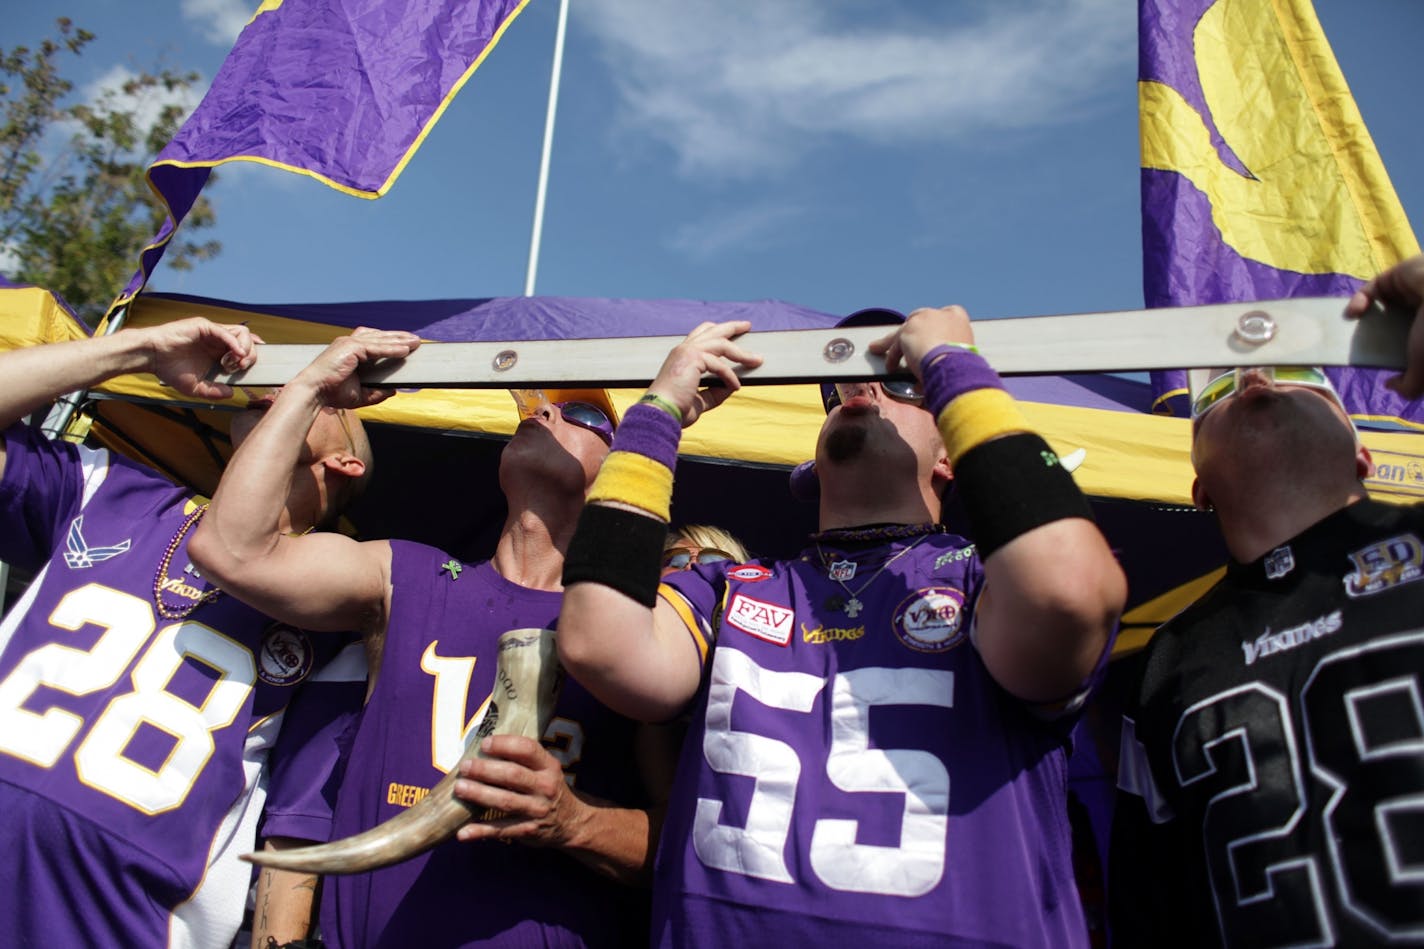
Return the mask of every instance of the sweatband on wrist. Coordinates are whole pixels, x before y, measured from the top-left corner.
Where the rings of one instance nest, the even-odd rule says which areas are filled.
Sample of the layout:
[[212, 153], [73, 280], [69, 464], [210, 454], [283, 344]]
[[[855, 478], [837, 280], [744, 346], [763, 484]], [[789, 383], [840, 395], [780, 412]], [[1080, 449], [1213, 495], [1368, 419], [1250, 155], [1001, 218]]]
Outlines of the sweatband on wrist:
[[589, 582], [607, 586], [650, 608], [656, 604], [658, 586], [661, 578], [661, 555], [667, 535], [666, 524], [634, 512], [596, 504], [585, 504], [565, 557], [562, 580], [565, 587], [577, 582]]
[[665, 412], [677, 420], [680, 426], [683, 420], [682, 412], [676, 404], [654, 393], [648, 392], [641, 397], [638, 404], [649, 404]]
[[963, 394], [984, 388], [1003, 389], [1003, 383], [998, 374], [979, 353], [956, 344], [940, 344], [929, 351], [921, 361], [921, 376], [925, 397], [924, 406], [937, 418], [948, 404]]
[[666, 412], [646, 403], [636, 403], [628, 409], [614, 434], [611, 446], [613, 452], [633, 452], [647, 457], [662, 464], [670, 470], [675, 468], [682, 431], [681, 423]]
[[959, 461], [975, 447], [1008, 434], [1028, 432], [1030, 427], [1013, 397], [1003, 389], [985, 388], [962, 394], [953, 400], [937, 417], [937, 426], [945, 446], [948, 458], [957, 478]]
[[1025, 533], [1045, 524], [1068, 518], [1094, 519], [1088, 501], [1045, 440], [1037, 434], [1024, 432], [993, 439], [970, 450], [954, 466], [954, 482], [970, 524], [970, 534], [983, 558]]
[[664, 524], [670, 520], [673, 475], [682, 426], [668, 414], [651, 405], [639, 403], [629, 409], [614, 436], [612, 450], [603, 463], [589, 491], [587, 502], [608, 501], [629, 505], [660, 519]]

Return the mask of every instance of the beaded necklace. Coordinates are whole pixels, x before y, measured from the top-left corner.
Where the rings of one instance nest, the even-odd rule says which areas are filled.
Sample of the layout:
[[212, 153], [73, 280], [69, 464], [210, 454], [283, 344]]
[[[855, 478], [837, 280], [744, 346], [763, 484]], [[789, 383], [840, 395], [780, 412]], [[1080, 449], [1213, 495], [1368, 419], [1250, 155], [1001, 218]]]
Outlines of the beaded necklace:
[[181, 585], [181, 581], [171, 580], [167, 572], [172, 558], [186, 535], [197, 523], [209, 508], [205, 503], [187, 517], [172, 538], [159, 563], [154, 580], [154, 598], [157, 612], [162, 619], [175, 620], [184, 619], [201, 606], [215, 600], [221, 595], [221, 591], [215, 587], [198, 596], [195, 601], [181, 607], [175, 608], [168, 606], [163, 597], [165, 589], [171, 585]]

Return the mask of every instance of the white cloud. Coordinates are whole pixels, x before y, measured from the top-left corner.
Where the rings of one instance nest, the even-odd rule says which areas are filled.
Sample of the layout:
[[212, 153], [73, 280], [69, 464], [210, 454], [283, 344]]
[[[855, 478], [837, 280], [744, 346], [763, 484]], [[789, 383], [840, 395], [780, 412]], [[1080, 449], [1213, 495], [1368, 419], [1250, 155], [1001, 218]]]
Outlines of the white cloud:
[[804, 216], [804, 208], [759, 204], [754, 206], [718, 214], [680, 226], [671, 239], [672, 246], [694, 259], [706, 260], [728, 252], [753, 250], [771, 245], [776, 234]]
[[5, 243], [0, 243], [0, 274], [14, 281], [20, 265], [19, 257], [13, 246]]
[[925, 4], [884, 0], [873, 5], [827, 0], [588, 0], [574, 5], [582, 26], [594, 35], [619, 92], [621, 125], [670, 146], [686, 174], [737, 177], [790, 167], [804, 152], [841, 136], [894, 148], [953, 143], [1000, 129], [1032, 128], [1074, 120], [1101, 98], [1105, 78], [1136, 57], [1135, 6], [1116, 0], [1020, 0], [1009, 2]]
[[213, 44], [226, 47], [234, 43], [238, 35], [251, 18], [255, 8], [256, 0], [181, 0], [180, 6], [183, 17], [196, 25], [204, 37]]

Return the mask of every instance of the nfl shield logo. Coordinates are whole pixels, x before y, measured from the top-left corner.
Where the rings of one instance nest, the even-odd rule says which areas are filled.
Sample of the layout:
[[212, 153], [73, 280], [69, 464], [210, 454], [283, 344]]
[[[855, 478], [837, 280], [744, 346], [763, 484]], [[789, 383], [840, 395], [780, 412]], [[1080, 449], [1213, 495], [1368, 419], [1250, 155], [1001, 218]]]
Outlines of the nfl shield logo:
[[1285, 576], [1293, 570], [1295, 565], [1292, 549], [1288, 546], [1283, 546], [1270, 552], [1265, 559], [1264, 566], [1268, 579], [1278, 579]]
[[829, 578], [835, 581], [843, 582], [851, 579], [856, 575], [857, 565], [855, 562], [846, 560], [832, 562], [828, 571]]

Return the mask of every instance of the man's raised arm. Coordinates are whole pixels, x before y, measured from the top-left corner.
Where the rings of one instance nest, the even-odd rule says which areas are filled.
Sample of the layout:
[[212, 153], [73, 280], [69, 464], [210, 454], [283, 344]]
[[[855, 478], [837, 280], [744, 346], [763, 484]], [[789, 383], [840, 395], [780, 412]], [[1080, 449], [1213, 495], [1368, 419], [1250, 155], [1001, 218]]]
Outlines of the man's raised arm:
[[360, 364], [384, 358], [402, 358], [419, 345], [419, 338], [410, 333], [359, 330], [353, 336], [337, 339], [285, 388], [235, 452], [189, 548], [194, 565], [224, 589], [274, 618], [313, 630], [383, 631], [389, 590], [389, 546], [383, 542], [361, 543], [334, 533], [293, 533], [320, 523], [330, 512], [334, 497], [345, 493], [370, 465], [369, 446], [350, 438], [352, 425], [340, 412], [381, 401], [390, 393], [362, 388], [354, 373]]
[[[644, 398], [626, 413], [592, 489], [566, 558], [563, 579], [565, 590], [557, 637], [560, 658], [568, 672], [603, 703], [624, 715], [644, 721], [665, 721], [676, 715], [696, 692], [702, 665], [698, 644], [674, 606], [657, 596], [662, 548], [670, 513], [673, 473], [681, 430], [741, 387], [732, 365], [758, 366], [762, 359], [739, 348], [732, 339], [751, 328], [745, 320], [698, 326], [670, 353]], [[700, 378], [709, 374], [720, 378], [724, 387], [699, 390]]]
[[[0, 431], [51, 401], [72, 391], [89, 388], [116, 376], [134, 372], [150, 372], [181, 394], [210, 400], [230, 397], [231, 387], [206, 381], [206, 376], [219, 365], [228, 372], [249, 368], [255, 361], [254, 336], [245, 326], [217, 324], [203, 318], [195, 317], [150, 328], [128, 329], [102, 337], [33, 346], [0, 353]], [[0, 438], [0, 475], [4, 471], [5, 454], [4, 441]]]
[[1126, 579], [1093, 520], [1086, 500], [1049, 446], [1030, 428], [991, 367], [972, 347], [973, 337], [968, 314], [958, 306], [914, 311], [898, 332], [875, 345], [893, 371], [903, 362], [925, 385], [925, 405], [936, 419], [985, 570], [985, 589], [975, 610], [975, 641], [991, 673], [1004, 688], [1028, 702], [1041, 703], [1067, 701], [1079, 694], [1106, 650], [1126, 596]]

